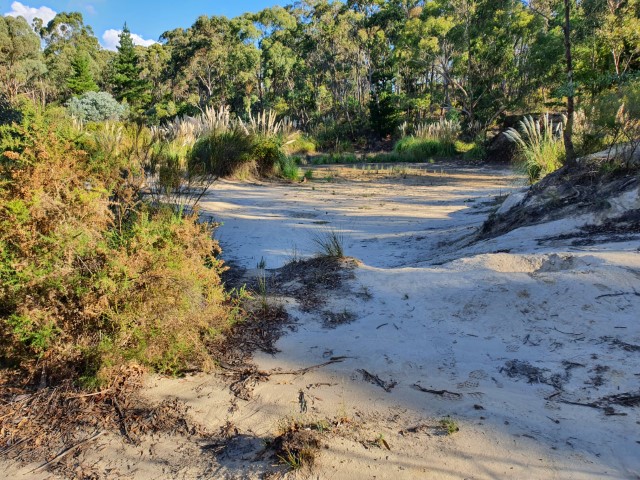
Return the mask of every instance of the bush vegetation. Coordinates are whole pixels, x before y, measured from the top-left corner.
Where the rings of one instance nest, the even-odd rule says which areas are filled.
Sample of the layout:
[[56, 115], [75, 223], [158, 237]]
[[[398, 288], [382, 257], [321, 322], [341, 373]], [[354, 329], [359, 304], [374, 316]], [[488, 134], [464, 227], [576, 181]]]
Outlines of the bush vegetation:
[[562, 135], [564, 123], [553, 124], [550, 116], [546, 114], [537, 121], [530, 116], [525, 117], [519, 124], [520, 131], [510, 128], [505, 133], [506, 137], [511, 141], [517, 144], [518, 151], [516, 159], [517, 164], [527, 175], [532, 184], [546, 175], [556, 170], [562, 166], [565, 152]]
[[238, 306], [223, 288], [219, 277], [225, 267], [218, 257], [220, 249], [211, 236], [214, 225], [198, 223], [196, 217], [166, 206], [148, 203], [140, 193], [143, 173], [136, 151], [141, 141], [134, 128], [102, 127], [92, 132], [78, 129], [58, 108], [42, 112], [36, 110], [25, 115], [23, 124], [2, 127], [0, 154], [0, 365], [19, 368], [33, 378], [40, 377], [52, 382], [62, 378], [75, 378], [90, 386], [107, 380], [122, 365], [133, 362], [163, 373], [175, 374], [186, 369], [212, 367], [206, 345], [239, 318]]
[[461, 128], [460, 124], [457, 120], [441, 119], [438, 122], [418, 124], [414, 129], [413, 135], [405, 136], [395, 144], [394, 151], [404, 156], [413, 161], [421, 161], [433, 157], [450, 157], [462, 152], [458, 152], [456, 148]]
[[118, 120], [125, 116], [127, 112], [127, 107], [119, 102], [106, 92], [101, 92], [89, 91], [79, 96], [71, 98], [67, 103], [67, 107], [70, 114], [74, 117], [82, 121], [93, 122], [99, 122], [107, 120]]

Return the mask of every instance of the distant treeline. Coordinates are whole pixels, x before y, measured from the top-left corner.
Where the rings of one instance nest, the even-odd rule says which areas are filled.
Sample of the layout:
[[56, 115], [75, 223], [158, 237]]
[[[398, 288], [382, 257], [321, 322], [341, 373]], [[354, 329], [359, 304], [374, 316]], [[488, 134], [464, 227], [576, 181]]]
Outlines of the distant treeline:
[[[200, 16], [190, 28], [163, 32], [159, 43], [148, 47], [134, 47], [126, 25], [118, 53], [104, 50], [80, 13], [59, 13], [50, 23], [29, 25], [22, 18], [0, 18], [0, 88], [10, 102], [22, 93], [42, 102], [63, 104], [87, 91], [105, 91], [128, 104], [131, 115], [147, 124], [159, 124], [178, 115], [194, 114], [210, 106], [228, 105], [239, 118], [268, 108], [294, 121], [322, 141], [322, 136], [355, 142], [392, 135], [404, 121], [413, 124], [447, 114], [460, 120], [465, 131], [481, 131], [505, 114], [563, 108], [563, 99], [572, 94], [583, 104], [635, 77], [640, 66], [640, 0], [542, 0], [526, 2], [519, 0], [302, 0], [285, 7], [275, 7], [233, 18]], [[570, 38], [573, 61], [573, 83], [567, 79], [565, 32], [567, 5], [570, 12]]]

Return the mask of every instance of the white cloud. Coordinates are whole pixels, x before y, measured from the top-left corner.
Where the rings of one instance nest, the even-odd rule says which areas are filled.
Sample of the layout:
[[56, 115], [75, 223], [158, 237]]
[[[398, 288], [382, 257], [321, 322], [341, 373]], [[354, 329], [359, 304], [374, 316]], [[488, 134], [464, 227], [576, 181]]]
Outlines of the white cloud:
[[[119, 37], [122, 32], [121, 30], [110, 29], [105, 31], [102, 37], [103, 42], [102, 43], [105, 48], [109, 50], [116, 50], [119, 45], [120, 41]], [[158, 42], [152, 40], [148, 40], [143, 38], [135, 33], [131, 33], [132, 40], [135, 45], [139, 45], [147, 47]]]
[[30, 25], [36, 17], [43, 20], [44, 25], [45, 25], [56, 16], [56, 12], [49, 7], [43, 6], [36, 8], [27, 6], [15, 0], [11, 5], [11, 10], [3, 15], [8, 16], [17, 17], [21, 16], [25, 18]]
[[95, 15], [96, 13], [96, 9], [93, 5], [89, 4], [84, 6], [85, 10], [91, 15]]

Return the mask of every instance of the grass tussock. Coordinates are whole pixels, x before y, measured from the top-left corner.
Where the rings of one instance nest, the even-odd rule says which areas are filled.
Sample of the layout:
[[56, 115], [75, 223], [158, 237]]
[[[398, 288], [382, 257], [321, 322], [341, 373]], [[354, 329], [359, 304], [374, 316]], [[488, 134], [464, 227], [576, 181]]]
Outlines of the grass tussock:
[[403, 137], [394, 147], [394, 151], [415, 161], [421, 161], [427, 158], [436, 156], [441, 157], [449, 157], [463, 152], [458, 152], [456, 146], [461, 129], [460, 122], [453, 120], [441, 119], [437, 122], [433, 123], [427, 123], [416, 125], [413, 130], [413, 135]]
[[543, 177], [561, 167], [564, 161], [565, 152], [562, 136], [564, 124], [560, 123], [554, 125], [547, 113], [539, 120], [535, 120], [530, 116], [525, 117], [519, 124], [519, 131], [511, 128], [505, 132], [505, 136], [517, 145], [518, 149], [516, 160], [518, 165], [527, 175], [530, 182], [534, 183]]
[[[167, 123], [164, 127], [154, 129], [154, 134], [165, 146], [164, 150], [168, 155], [158, 157], [176, 182], [181, 177], [231, 177], [238, 178], [282, 176], [283, 178], [294, 179], [298, 177], [298, 173], [288, 155], [292, 153], [306, 153], [314, 150], [314, 145], [297, 131], [294, 124], [286, 119], [277, 120], [274, 111], [264, 111], [250, 117], [246, 122], [232, 116], [227, 107], [216, 109], [209, 108], [201, 115], [194, 117], [181, 117]], [[206, 180], [191, 183], [207, 184]]]
[[345, 257], [344, 250], [344, 234], [341, 232], [334, 229], [328, 229], [330, 230], [320, 231], [315, 233], [312, 239], [313, 241], [319, 249], [319, 255], [326, 257], [340, 259]]
[[140, 193], [142, 172], [138, 166], [121, 153], [104, 151], [99, 143], [60, 120], [41, 114], [14, 128], [5, 138], [0, 159], [0, 366], [18, 368], [33, 379], [53, 383], [62, 378], [75, 378], [88, 387], [105, 383], [122, 365], [139, 364], [162, 373], [176, 374], [187, 369], [212, 367], [206, 344], [237, 319], [239, 312], [221, 284], [220, 275], [225, 268], [218, 256], [220, 249], [212, 237], [213, 225], [198, 223], [195, 216], [184, 215], [172, 208], [146, 203]]

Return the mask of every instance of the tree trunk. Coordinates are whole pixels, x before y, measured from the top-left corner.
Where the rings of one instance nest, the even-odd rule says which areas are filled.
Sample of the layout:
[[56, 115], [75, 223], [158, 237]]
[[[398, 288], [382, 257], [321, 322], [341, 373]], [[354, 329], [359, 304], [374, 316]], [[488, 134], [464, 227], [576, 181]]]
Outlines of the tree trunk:
[[572, 64], [570, 19], [571, 11], [571, 0], [564, 0], [564, 39], [566, 62], [566, 68], [568, 84], [567, 101], [567, 123], [564, 130], [563, 135], [566, 157], [565, 164], [571, 167], [577, 165], [575, 151], [572, 138], [573, 134], [574, 112], [575, 108], [574, 97], [573, 66]]

